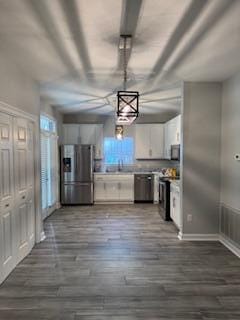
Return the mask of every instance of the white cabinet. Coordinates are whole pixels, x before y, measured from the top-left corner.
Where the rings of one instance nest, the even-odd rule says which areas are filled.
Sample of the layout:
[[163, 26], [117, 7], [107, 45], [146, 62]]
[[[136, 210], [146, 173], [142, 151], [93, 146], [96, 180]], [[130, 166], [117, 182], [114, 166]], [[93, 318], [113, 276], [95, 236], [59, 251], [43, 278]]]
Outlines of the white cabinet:
[[63, 125], [63, 143], [66, 144], [77, 144], [81, 143], [80, 140], [80, 134], [79, 125], [71, 124], [67, 124]]
[[134, 176], [132, 175], [122, 175], [120, 176], [119, 177], [118, 183], [119, 193], [119, 200], [129, 202], [127, 201], [133, 202], [134, 200]]
[[95, 159], [103, 159], [103, 126], [102, 124], [99, 124], [95, 125]]
[[160, 159], [164, 158], [164, 125], [162, 124], [154, 124], [150, 125], [150, 154], [152, 159]]
[[169, 159], [171, 159], [171, 145], [181, 144], [181, 115], [178, 116], [172, 119], [164, 124], [164, 158]]
[[104, 177], [99, 175], [97, 177], [95, 174], [94, 181], [94, 201], [106, 201], [106, 183], [104, 181]]
[[63, 127], [63, 143], [66, 144], [91, 144], [95, 146], [95, 159], [102, 159], [103, 157], [103, 125], [101, 124], [64, 124]]
[[149, 126], [145, 124], [137, 124], [135, 127], [135, 158], [138, 159], [146, 159], [150, 157], [150, 133]]
[[170, 205], [170, 215], [176, 226], [180, 229], [180, 223], [181, 219], [180, 214], [181, 214], [180, 207], [180, 187], [174, 183], [171, 183], [171, 187], [170, 200], [171, 204]]
[[94, 181], [94, 201], [97, 202], [134, 202], [134, 181], [133, 174], [118, 174], [120, 175], [114, 174], [95, 174]]
[[135, 158], [138, 159], [160, 159], [164, 158], [164, 125], [162, 124], [137, 124], [135, 127]]

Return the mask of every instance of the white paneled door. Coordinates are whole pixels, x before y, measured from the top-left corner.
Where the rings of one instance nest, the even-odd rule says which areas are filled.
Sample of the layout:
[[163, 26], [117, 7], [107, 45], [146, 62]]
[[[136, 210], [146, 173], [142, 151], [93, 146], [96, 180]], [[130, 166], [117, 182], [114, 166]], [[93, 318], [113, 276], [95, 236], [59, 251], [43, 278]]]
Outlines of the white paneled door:
[[34, 242], [34, 214], [35, 210], [34, 199], [34, 164], [33, 157], [34, 159], [33, 150], [33, 126], [28, 120], [19, 118], [14, 118], [14, 161], [15, 195], [16, 218], [17, 242], [17, 262], [21, 261], [31, 250]]
[[1, 262], [0, 271], [0, 281], [6, 277], [12, 270], [15, 266], [16, 245], [17, 237], [16, 239], [15, 224], [14, 195], [13, 168], [13, 152], [12, 117], [3, 113], [0, 113], [0, 264]]
[[26, 119], [17, 118], [4, 113], [0, 113], [0, 283], [10, 273], [17, 264], [20, 261], [30, 252], [35, 242], [35, 220], [34, 187], [35, 183], [34, 170], [34, 124]]

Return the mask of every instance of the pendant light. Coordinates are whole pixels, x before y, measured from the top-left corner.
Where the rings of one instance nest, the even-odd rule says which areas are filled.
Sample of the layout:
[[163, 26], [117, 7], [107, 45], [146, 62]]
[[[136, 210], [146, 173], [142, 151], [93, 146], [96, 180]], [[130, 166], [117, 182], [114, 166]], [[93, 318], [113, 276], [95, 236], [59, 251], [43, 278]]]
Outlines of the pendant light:
[[123, 85], [123, 89], [122, 91], [118, 91], [117, 96], [117, 124], [121, 124], [128, 125], [130, 124], [138, 117], [139, 111], [138, 112], [139, 106], [139, 93], [136, 91], [128, 91], [126, 90], [127, 78], [127, 44], [129, 48], [130, 47], [131, 39], [132, 39], [130, 35], [122, 35], [120, 38], [120, 44], [119, 48], [123, 50], [123, 70], [124, 74]]
[[115, 135], [118, 140], [122, 140], [123, 138], [123, 125], [116, 125], [115, 128]]

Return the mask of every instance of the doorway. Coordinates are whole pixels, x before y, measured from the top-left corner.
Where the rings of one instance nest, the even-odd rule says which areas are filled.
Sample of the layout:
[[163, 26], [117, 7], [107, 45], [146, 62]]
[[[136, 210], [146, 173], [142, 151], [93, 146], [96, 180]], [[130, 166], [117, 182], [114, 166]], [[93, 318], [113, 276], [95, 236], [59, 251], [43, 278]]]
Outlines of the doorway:
[[57, 204], [58, 192], [58, 180], [57, 176], [58, 170], [58, 146], [57, 142], [56, 121], [44, 115], [41, 115], [40, 120], [40, 127], [41, 133], [40, 137], [41, 141], [41, 196], [42, 216], [43, 220], [50, 215], [56, 208]]

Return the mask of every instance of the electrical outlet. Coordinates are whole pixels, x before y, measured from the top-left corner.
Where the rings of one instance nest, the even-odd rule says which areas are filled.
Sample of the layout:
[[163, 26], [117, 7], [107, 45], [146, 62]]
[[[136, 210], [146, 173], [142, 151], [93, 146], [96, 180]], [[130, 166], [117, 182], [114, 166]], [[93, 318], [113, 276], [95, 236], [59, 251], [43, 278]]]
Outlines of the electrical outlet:
[[188, 214], [187, 216], [187, 220], [188, 222], [192, 222], [192, 214]]

